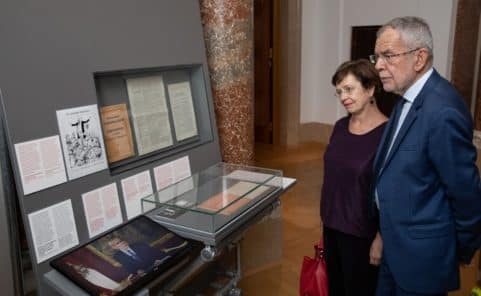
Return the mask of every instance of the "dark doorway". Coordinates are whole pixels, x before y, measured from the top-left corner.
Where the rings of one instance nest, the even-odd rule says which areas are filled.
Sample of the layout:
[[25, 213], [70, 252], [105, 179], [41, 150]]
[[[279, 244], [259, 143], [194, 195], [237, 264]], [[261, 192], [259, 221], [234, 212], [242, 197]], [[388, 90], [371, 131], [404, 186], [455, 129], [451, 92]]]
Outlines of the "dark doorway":
[[[475, 129], [481, 131], [481, 62], [476, 63], [476, 56], [481, 50], [478, 45], [481, 11], [481, 1], [458, 0], [455, 29], [451, 78], [451, 81], [460, 93], [464, 99], [468, 108], [473, 112]], [[475, 101], [472, 101], [472, 96]]]
[[[374, 53], [375, 44], [376, 38], [376, 34], [378, 30], [381, 26], [358, 26], [352, 28], [351, 53], [351, 59], [362, 59], [360, 58], [368, 59], [369, 55]], [[385, 92], [386, 91], [382, 90], [381, 94], [376, 98], [377, 104], [381, 112], [382, 112], [389, 117], [395, 104], [398, 100], [398, 96], [394, 94]]]
[[255, 116], [254, 120], [255, 128], [255, 142], [266, 143], [272, 144], [273, 140], [273, 56], [273, 0], [254, 0], [254, 81], [255, 89], [254, 100]]

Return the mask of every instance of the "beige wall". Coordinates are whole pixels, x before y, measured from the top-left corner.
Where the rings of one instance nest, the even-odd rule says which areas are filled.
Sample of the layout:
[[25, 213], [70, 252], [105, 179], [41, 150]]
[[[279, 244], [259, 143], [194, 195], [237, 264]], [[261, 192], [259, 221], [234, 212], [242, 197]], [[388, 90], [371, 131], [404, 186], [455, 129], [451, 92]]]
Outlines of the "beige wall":
[[279, 37], [278, 46], [279, 62], [278, 66], [280, 75], [279, 80], [279, 133], [278, 144], [289, 146], [297, 145], [299, 142], [299, 107], [300, 81], [301, 77], [300, 73], [301, 23], [301, 0], [279, 0]]
[[299, 129], [299, 143], [318, 142], [328, 144], [331, 133], [332, 133], [333, 125], [329, 124], [317, 123], [312, 122], [308, 123], [300, 124]]
[[456, 7], [456, 0], [408, 0], [399, 2], [394, 0], [341, 0], [337, 1], [325, 0], [279, 0], [280, 9], [279, 16], [279, 65], [280, 69], [279, 86], [279, 135], [277, 144], [292, 146], [304, 142], [318, 141], [327, 142], [328, 138], [326, 135], [336, 120], [343, 116], [345, 112], [333, 95], [333, 89], [330, 83], [330, 77], [338, 65], [349, 58], [351, 31], [352, 26], [379, 25], [396, 16], [415, 15], [425, 18], [432, 27], [435, 46], [435, 66], [442, 75], [449, 76], [452, 46], [453, 11]]
[[299, 121], [301, 128], [300, 134], [305, 135], [304, 131], [312, 130], [312, 124], [332, 124], [346, 113], [333, 96], [333, 89], [330, 83], [330, 77], [338, 65], [349, 58], [350, 50], [351, 30], [352, 26], [373, 25], [379, 25], [396, 16], [415, 15], [425, 18], [431, 26], [433, 31], [435, 58], [435, 66], [443, 76], [448, 76], [451, 59], [451, 51], [453, 19], [453, 10], [456, 6], [453, 0], [407, 0], [403, 1], [387, 0], [341, 0], [337, 1], [323, 0], [305, 0], [302, 4], [302, 28], [300, 110]]

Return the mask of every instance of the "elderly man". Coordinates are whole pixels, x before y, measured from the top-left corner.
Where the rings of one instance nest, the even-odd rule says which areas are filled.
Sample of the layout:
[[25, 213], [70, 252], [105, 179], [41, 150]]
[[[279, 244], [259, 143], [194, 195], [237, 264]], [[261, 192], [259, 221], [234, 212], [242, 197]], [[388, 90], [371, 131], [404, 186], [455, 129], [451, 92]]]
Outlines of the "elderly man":
[[439, 75], [433, 67], [433, 44], [430, 29], [425, 21], [416, 17], [403, 17], [391, 20], [378, 31], [374, 54], [369, 58], [378, 71], [385, 90], [401, 96], [386, 127], [374, 164], [374, 183], [372, 199], [372, 212], [379, 214], [379, 225], [383, 243], [383, 255], [378, 282], [377, 295], [443, 295], [459, 287], [458, 263], [469, 263], [474, 253], [481, 246], [481, 183], [478, 170], [475, 165], [476, 151], [472, 143], [473, 128], [470, 114], [460, 96], [451, 84]]

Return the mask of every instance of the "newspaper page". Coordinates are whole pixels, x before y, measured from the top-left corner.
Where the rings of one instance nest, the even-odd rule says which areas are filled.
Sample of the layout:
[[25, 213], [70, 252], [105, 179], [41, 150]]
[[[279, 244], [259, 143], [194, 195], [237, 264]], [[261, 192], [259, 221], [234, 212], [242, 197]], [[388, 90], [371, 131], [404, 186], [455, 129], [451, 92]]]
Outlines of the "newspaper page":
[[191, 176], [190, 162], [188, 155], [183, 157], [159, 166], [154, 168], [154, 175], [157, 192], [170, 185], [178, 182], [187, 178]]
[[143, 155], [153, 151], [161, 149], [172, 145], [173, 141], [169, 119], [168, 110], [165, 95], [165, 91], [162, 76], [157, 75], [154, 76], [130, 78], [126, 79], [126, 83], [135, 135], [137, 147], [139, 155]]
[[177, 141], [181, 141], [185, 139], [190, 138], [198, 134], [195, 114], [190, 85], [188, 81], [168, 85], [168, 90], [174, 125], [175, 133]]
[[28, 218], [32, 235], [32, 239], [38, 264], [78, 244], [79, 243], [77, 231], [72, 208], [71, 200], [70, 199], [29, 214], [28, 213]]
[[134, 217], [138, 216], [142, 213], [141, 204], [141, 198], [145, 197], [149, 195], [153, 194], [153, 190], [152, 185], [150, 171], [145, 171], [140, 173], [124, 179], [122, 179], [121, 183], [122, 189], [122, 193], [126, 210], [127, 216], [129, 220]]
[[90, 238], [105, 231], [110, 229], [118, 224], [122, 223], [122, 219], [117, 187], [115, 183], [110, 184], [92, 191], [82, 194], [82, 199], [89, 235]]

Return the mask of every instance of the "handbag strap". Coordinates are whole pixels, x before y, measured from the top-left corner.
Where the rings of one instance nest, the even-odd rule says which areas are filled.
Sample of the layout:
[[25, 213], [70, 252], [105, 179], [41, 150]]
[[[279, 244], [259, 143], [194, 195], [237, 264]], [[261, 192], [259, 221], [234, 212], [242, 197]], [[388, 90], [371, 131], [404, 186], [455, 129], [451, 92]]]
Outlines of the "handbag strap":
[[315, 250], [315, 258], [320, 260], [324, 260], [325, 258], [325, 251], [322, 242], [320, 242], [320, 243], [314, 246]]

